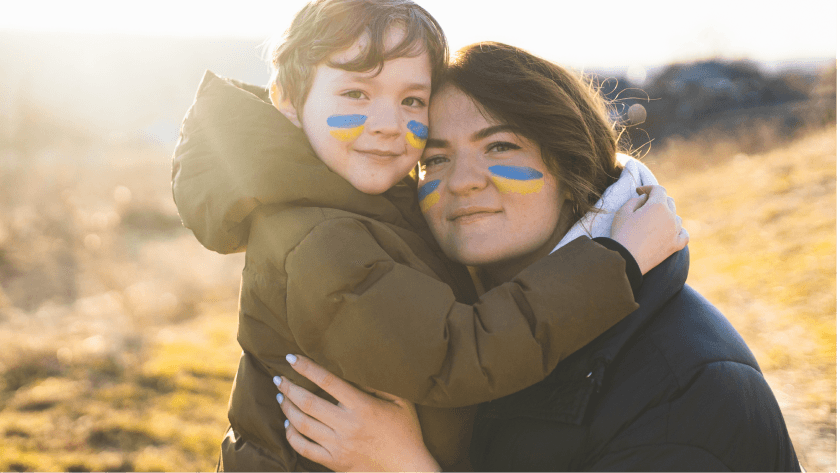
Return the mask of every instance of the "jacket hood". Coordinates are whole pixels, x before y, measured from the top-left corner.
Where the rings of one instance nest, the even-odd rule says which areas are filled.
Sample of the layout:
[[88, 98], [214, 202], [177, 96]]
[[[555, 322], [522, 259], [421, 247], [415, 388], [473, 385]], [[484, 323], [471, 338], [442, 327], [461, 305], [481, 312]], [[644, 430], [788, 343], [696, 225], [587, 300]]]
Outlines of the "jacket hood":
[[328, 168], [315, 154], [302, 130], [295, 126], [270, 103], [266, 89], [221, 78], [207, 70], [198, 89], [194, 102], [183, 121], [180, 136], [173, 155], [172, 174], [173, 197], [184, 225], [193, 231], [198, 240], [207, 248], [224, 254], [245, 250], [250, 229], [249, 214], [260, 205], [273, 204], [335, 208], [403, 226], [425, 225], [417, 219], [419, 214], [406, 214], [402, 204], [416, 202], [416, 184], [408, 177], [382, 195], [367, 195], [358, 190]]

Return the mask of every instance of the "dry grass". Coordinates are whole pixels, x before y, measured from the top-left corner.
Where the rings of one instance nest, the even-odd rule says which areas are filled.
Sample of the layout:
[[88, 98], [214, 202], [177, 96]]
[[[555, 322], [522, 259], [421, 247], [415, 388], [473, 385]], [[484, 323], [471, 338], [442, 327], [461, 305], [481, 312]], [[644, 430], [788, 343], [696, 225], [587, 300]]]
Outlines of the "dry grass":
[[[648, 156], [645, 160], [677, 202], [678, 210], [691, 237], [691, 266], [688, 284], [700, 291], [726, 315], [751, 347], [779, 401], [801, 463], [809, 471], [836, 470], [836, 128], [830, 127], [769, 151], [751, 155], [743, 154], [710, 156], [712, 163], [701, 161], [703, 149], [709, 146], [684, 141], [673, 143], [661, 154]], [[719, 149], [731, 146], [724, 142], [714, 145]]]
[[235, 341], [238, 278], [243, 262], [242, 255], [224, 257], [204, 250], [179, 223], [169, 188], [169, 162], [164, 153], [143, 148], [102, 151], [110, 157], [107, 174], [71, 149], [33, 156], [8, 154], [1, 160], [0, 229], [0, 340], [7, 349], [0, 353], [0, 452], [0, 470], [114, 471], [213, 470], [220, 440], [226, 426], [226, 405], [240, 350]]
[[[226, 406], [240, 348], [235, 342], [238, 277], [243, 261], [241, 255], [223, 257], [203, 249], [178, 223], [169, 187], [169, 162], [163, 150], [105, 148], [85, 154], [73, 149], [56, 149], [33, 156], [0, 151], [0, 340], [6, 349], [0, 355], [0, 470], [213, 470], [220, 440], [226, 425]], [[722, 139], [714, 141], [717, 150], [711, 160], [708, 139], [675, 141], [645, 159], [673, 195], [691, 235], [692, 263], [690, 282], [725, 313], [752, 347], [780, 402], [803, 465], [810, 470], [835, 470], [836, 232], [836, 135], [833, 127], [762, 153], [734, 156], [742, 145]]]

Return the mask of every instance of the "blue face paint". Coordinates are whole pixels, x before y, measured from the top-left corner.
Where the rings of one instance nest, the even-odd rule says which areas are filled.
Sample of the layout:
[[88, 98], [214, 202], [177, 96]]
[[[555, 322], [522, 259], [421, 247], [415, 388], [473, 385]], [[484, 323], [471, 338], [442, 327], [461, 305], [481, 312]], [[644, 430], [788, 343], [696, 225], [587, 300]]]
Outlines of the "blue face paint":
[[413, 120], [408, 122], [407, 126], [409, 130], [413, 133], [419, 138], [425, 140], [428, 138], [428, 127], [421, 123]]
[[526, 194], [538, 192], [542, 189], [544, 182], [543, 174], [535, 169], [528, 167], [516, 166], [496, 165], [488, 168], [492, 174], [491, 179], [499, 190], [503, 193], [508, 193], [513, 192], [521, 194]]
[[427, 212], [432, 206], [438, 202], [440, 198], [440, 194], [437, 189], [441, 181], [439, 180], [434, 180], [422, 185], [418, 191], [418, 199], [422, 212]]
[[416, 121], [412, 120], [408, 122], [407, 127], [410, 131], [406, 134], [406, 138], [409, 144], [418, 149], [424, 149], [426, 141], [428, 137], [428, 126]]
[[362, 133], [367, 116], [358, 114], [351, 115], [335, 115], [328, 117], [327, 122], [328, 126], [338, 129], [330, 130], [330, 134], [341, 141], [352, 141]]
[[363, 125], [368, 117], [360, 114], [354, 114], [352, 115], [335, 115], [328, 117], [327, 122], [328, 126], [335, 128], [354, 128]]

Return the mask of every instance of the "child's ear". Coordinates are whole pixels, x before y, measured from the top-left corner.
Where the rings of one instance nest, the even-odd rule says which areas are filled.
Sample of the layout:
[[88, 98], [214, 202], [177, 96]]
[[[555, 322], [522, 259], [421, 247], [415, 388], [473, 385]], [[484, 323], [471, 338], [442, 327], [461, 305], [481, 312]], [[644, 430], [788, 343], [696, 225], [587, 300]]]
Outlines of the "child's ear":
[[278, 87], [276, 83], [272, 83], [269, 91], [272, 104], [298, 128], [302, 128], [296, 109], [288, 98], [282, 98]]

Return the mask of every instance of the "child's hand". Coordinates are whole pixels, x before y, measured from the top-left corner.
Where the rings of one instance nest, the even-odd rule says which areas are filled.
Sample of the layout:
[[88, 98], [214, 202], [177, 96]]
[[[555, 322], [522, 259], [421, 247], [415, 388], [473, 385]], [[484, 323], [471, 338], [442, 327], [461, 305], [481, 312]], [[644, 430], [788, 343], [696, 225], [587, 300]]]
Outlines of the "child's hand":
[[641, 195], [627, 201], [615, 215], [612, 226], [611, 238], [623, 245], [634, 257], [643, 275], [675, 252], [685, 247], [689, 240], [689, 235], [682, 225], [682, 220], [676, 213], [674, 200], [668, 196], [662, 185], [638, 187], [636, 192]]
[[360, 390], [329, 372], [305, 357], [289, 355], [288, 359], [295, 370], [312, 381], [340, 402], [337, 406], [296, 385], [284, 377], [275, 377], [274, 380], [282, 394], [277, 396], [287, 420], [286, 437], [293, 449], [302, 455], [335, 471], [439, 471], [439, 467], [424, 445], [414, 403], [380, 391], [370, 390], [373, 395]]

